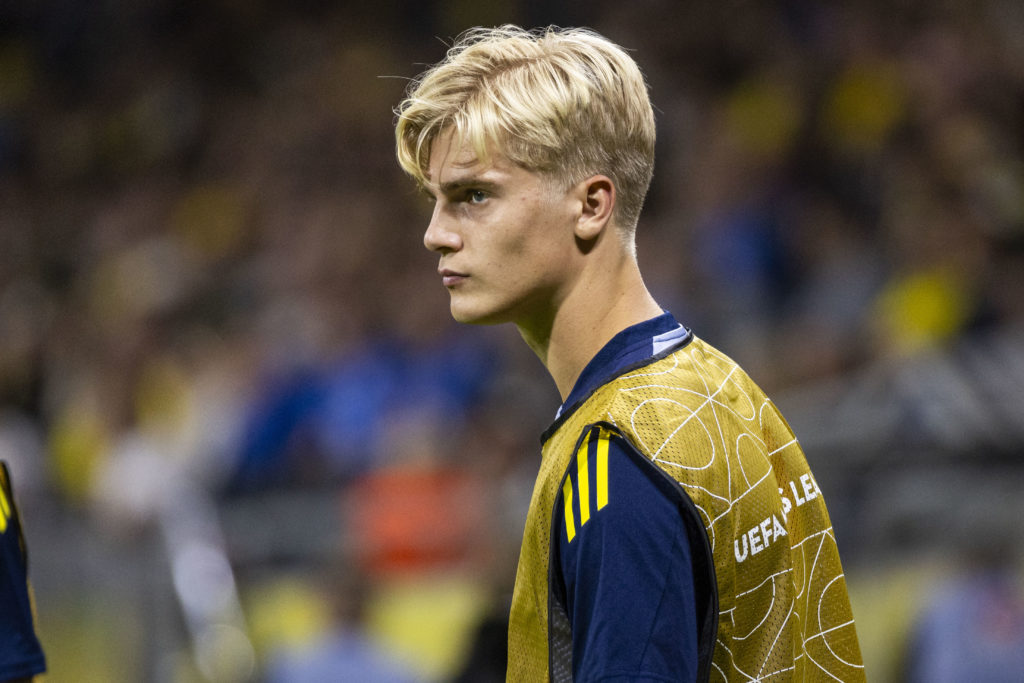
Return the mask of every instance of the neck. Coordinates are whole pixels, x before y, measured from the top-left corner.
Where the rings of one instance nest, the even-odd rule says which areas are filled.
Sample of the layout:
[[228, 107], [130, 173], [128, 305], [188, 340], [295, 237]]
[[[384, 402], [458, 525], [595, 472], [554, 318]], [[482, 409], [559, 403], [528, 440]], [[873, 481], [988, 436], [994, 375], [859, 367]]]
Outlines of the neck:
[[663, 312], [645, 286], [636, 263], [632, 257], [625, 255], [610, 276], [607, 269], [583, 274], [561, 300], [545, 325], [517, 325], [523, 338], [544, 364], [554, 380], [563, 401], [567, 398], [584, 367], [610, 339], [623, 329], [656, 316]]

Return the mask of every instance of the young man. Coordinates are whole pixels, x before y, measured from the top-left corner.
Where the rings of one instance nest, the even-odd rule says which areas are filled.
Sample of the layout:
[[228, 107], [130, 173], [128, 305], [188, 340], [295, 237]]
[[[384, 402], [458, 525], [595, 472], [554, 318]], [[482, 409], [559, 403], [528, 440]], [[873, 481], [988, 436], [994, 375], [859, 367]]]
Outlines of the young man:
[[824, 502], [799, 445], [774, 405], [734, 362], [695, 336], [659, 307], [642, 282], [634, 251], [634, 232], [653, 169], [655, 123], [643, 76], [626, 52], [590, 30], [524, 30], [509, 26], [465, 33], [442, 61], [413, 82], [397, 111], [397, 152], [401, 165], [435, 201], [424, 244], [440, 255], [439, 271], [455, 320], [470, 323], [512, 322], [552, 375], [564, 403], [544, 436], [542, 458], [524, 534], [510, 618], [508, 674], [509, 681], [864, 680], [863, 669], [840, 561]]
[[35, 633], [32, 608], [27, 576], [27, 555], [6, 463], [0, 460], [0, 682], [19, 683], [31, 681], [35, 675], [45, 671], [44, 654]]

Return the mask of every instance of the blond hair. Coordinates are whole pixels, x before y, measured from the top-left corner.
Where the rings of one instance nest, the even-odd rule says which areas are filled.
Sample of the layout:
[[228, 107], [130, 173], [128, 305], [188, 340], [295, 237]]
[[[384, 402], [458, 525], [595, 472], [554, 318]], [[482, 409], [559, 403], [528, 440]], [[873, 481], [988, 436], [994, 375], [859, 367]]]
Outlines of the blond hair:
[[632, 235], [652, 177], [654, 160], [655, 122], [644, 78], [637, 64], [621, 48], [589, 29], [551, 27], [529, 31], [508, 24], [494, 29], [474, 28], [460, 35], [443, 60], [411, 83], [404, 99], [395, 111], [397, 154], [401, 167], [421, 184], [426, 184], [432, 143], [450, 127], [461, 144], [471, 144], [480, 160], [486, 159], [494, 148], [514, 163], [562, 182], [568, 187], [594, 174], [608, 175], [616, 186], [617, 198], [614, 217], [617, 225]]

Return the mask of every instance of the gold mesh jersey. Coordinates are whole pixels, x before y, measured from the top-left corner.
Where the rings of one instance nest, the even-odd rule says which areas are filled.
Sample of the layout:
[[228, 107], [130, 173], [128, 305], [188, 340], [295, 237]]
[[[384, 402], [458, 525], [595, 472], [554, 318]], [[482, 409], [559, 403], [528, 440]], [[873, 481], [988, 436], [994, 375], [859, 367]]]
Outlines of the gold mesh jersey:
[[519, 683], [572, 681], [571, 628], [549, 585], [553, 505], [582, 436], [595, 425], [620, 432], [643, 457], [677, 482], [687, 504], [680, 510], [701, 522], [689, 525], [695, 574], [698, 601], [700, 679], [714, 681], [864, 681], [865, 677], [843, 571], [825, 503], [795, 436], [773, 403], [733, 361], [698, 338], [605, 383], [570, 412], [562, 415], [546, 436], [540, 470], [532, 496], [521, 549], [510, 616], [507, 680]]

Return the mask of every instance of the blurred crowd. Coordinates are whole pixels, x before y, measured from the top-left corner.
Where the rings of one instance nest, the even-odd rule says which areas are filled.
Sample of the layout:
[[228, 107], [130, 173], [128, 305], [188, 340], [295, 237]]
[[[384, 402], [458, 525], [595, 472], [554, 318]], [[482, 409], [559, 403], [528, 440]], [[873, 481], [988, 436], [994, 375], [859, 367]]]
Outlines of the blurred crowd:
[[[393, 161], [393, 108], [422, 66], [440, 59], [452, 37], [475, 24], [589, 25], [630, 50], [649, 78], [659, 132], [655, 178], [638, 231], [638, 257], [653, 292], [681, 321], [740, 361], [772, 393], [836, 377], [880, 358], [905, 356], [1024, 321], [1024, 5], [1014, 0], [963, 2], [907, 0], [724, 2], [343, 2], [48, 1], [0, 3], [0, 456], [11, 463], [21, 495], [84, 514], [98, 534], [130, 537], [175, 509], [170, 482], [186, 482], [221, 503], [282, 491], [337, 492], [338, 520], [315, 520], [370, 577], [458, 568], [487, 577], [512, 563], [538, 452], [537, 437], [557, 409], [557, 393], [511, 329], [464, 329], [449, 321], [446, 295], [420, 238], [430, 210]], [[425, 673], [450, 676], [458, 667], [450, 658]]]

